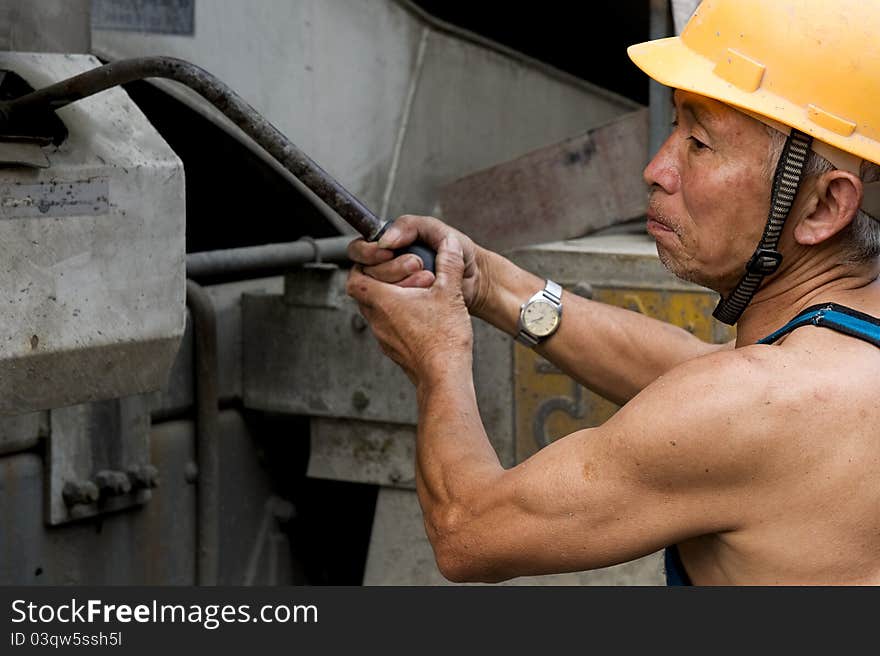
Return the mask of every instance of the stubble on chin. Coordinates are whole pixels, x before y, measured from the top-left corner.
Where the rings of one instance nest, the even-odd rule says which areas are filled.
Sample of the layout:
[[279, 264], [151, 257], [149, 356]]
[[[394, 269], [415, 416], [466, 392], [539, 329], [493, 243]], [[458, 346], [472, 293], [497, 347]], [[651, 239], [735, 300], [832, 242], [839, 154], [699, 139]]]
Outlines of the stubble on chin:
[[657, 251], [659, 259], [665, 268], [678, 278], [686, 282], [695, 282], [693, 272], [689, 271], [680, 265], [670, 256], [668, 252], [662, 249], [658, 243], [657, 245]]

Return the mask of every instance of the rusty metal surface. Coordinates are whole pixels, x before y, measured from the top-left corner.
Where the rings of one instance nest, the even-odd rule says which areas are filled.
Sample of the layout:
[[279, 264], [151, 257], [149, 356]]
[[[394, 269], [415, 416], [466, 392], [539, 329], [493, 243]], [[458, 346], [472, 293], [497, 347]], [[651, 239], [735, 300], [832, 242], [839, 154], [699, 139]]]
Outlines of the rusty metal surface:
[[310, 421], [310, 433], [311, 447], [307, 475], [314, 478], [375, 484], [415, 489], [415, 449], [416, 439], [414, 426], [316, 417]]
[[642, 179], [642, 170], [647, 162], [647, 111], [639, 109], [573, 138], [529, 153], [515, 159], [457, 180], [440, 190], [440, 211], [445, 221], [463, 230], [477, 242], [493, 250], [501, 251], [516, 247], [584, 236], [595, 231], [642, 215], [647, 207], [647, 190]]

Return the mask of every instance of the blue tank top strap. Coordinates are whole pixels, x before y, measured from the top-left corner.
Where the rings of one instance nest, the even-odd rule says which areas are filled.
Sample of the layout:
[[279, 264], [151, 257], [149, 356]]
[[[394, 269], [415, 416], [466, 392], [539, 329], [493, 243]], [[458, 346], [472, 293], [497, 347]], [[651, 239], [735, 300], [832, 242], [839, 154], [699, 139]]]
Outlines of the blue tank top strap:
[[828, 328], [857, 338], [880, 347], [880, 319], [853, 309], [833, 303], [810, 306], [785, 325], [757, 342], [759, 344], [772, 344], [799, 327], [807, 325], [813, 325]]
[[682, 563], [678, 549], [676, 544], [666, 548], [664, 552], [664, 558], [666, 581], [666, 586], [691, 586], [692, 583]]

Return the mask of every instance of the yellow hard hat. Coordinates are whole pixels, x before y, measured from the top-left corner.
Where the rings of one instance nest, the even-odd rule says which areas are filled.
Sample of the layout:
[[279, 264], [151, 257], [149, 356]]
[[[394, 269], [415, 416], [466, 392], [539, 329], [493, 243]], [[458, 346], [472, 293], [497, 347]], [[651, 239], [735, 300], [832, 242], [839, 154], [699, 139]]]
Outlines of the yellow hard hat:
[[880, 165], [880, 0], [704, 0], [679, 36], [632, 45], [627, 52], [636, 65], [661, 84], [698, 93], [794, 128], [850, 154]]

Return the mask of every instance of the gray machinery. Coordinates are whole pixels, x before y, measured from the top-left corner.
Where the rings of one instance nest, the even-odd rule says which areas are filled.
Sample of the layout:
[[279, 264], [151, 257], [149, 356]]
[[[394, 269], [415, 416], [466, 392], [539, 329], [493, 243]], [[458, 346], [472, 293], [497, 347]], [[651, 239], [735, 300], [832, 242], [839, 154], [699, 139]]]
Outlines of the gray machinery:
[[[730, 334], [709, 318], [712, 299], [702, 290], [673, 279], [660, 267], [650, 241], [627, 226], [645, 210], [640, 172], [646, 160], [650, 117], [636, 104], [437, 21], [403, 1], [281, 3], [112, 1], [45, 3], [0, 2], [0, 17], [12, 26], [0, 57], [0, 263], [2, 314], [0, 327], [0, 584], [269, 584], [322, 582], [306, 569], [310, 547], [346, 559], [353, 535], [363, 542], [364, 562], [352, 569], [364, 584], [443, 584], [426, 541], [414, 489], [415, 395], [404, 375], [381, 354], [345, 291], [344, 250], [360, 217], [376, 217], [329, 177], [314, 177], [306, 156], [245, 112], [230, 122], [230, 103], [200, 98], [175, 82], [112, 87], [71, 104], [55, 100], [56, 112], [11, 110], [7, 101], [102, 66], [89, 49], [108, 61], [170, 54], [202, 64], [254, 102], [255, 109], [312, 153], [383, 218], [405, 211], [433, 212], [540, 274], [551, 276], [573, 291], [681, 324], [706, 339], [723, 340]], [[615, 407], [575, 385], [548, 363], [477, 321], [476, 381], [481, 412], [503, 464], [512, 465], [568, 431], [605, 420]], [[193, 229], [197, 221], [270, 222], [260, 201], [246, 201], [268, 181], [295, 194], [296, 216], [273, 217], [272, 222], [303, 223], [296, 236], [281, 243], [220, 250]], [[306, 67], [285, 73], [242, 65], [225, 29], [271, 33], [271, 25], [299, 25], [273, 46], [272, 67], [299, 60]], [[607, 570], [515, 582], [533, 584], [660, 583], [660, 560], [651, 556]], [[229, 178], [203, 178], [198, 151], [218, 144], [234, 155], [216, 168]], [[192, 151], [183, 137], [203, 124], [208, 137]], [[205, 187], [224, 200], [199, 215]], [[148, 77], [167, 73], [168, 60], [152, 59]], [[369, 491], [364, 520], [347, 513]], [[236, 195], [246, 199], [233, 216], [221, 216]], [[91, 9], [95, 30], [81, 31]], [[62, 54], [10, 52], [32, 49]]]

